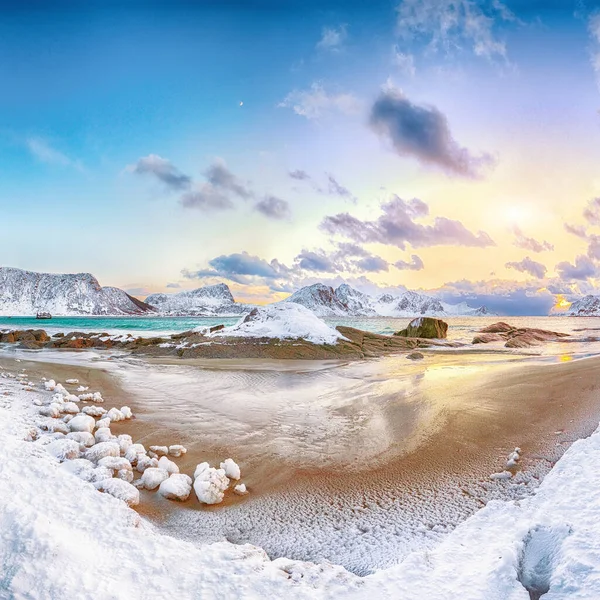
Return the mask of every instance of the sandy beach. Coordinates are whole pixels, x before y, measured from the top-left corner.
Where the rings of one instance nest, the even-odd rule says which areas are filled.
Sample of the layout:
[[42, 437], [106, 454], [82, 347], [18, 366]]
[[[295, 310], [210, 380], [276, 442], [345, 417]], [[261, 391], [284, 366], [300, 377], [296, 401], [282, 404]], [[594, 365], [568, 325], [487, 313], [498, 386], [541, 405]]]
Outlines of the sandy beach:
[[[223, 504], [207, 508], [193, 498], [180, 505], [145, 490], [138, 510], [171, 534], [198, 542], [226, 539], [237, 543], [250, 542], [265, 548], [269, 555], [315, 560], [328, 559], [361, 574], [395, 563], [413, 549], [430, 545], [493, 498], [518, 498], [530, 493], [572, 442], [593, 432], [600, 418], [600, 358], [563, 362], [543, 362], [525, 357], [471, 356], [431, 354], [422, 363], [412, 364], [402, 356], [350, 364], [335, 362], [222, 361], [130, 362], [118, 358], [98, 361], [99, 365], [62, 364], [2, 356], [0, 366], [8, 369], [25, 368], [30, 378], [79, 379], [82, 384], [101, 391], [108, 407], [129, 404], [137, 418], [113, 426], [114, 434], [128, 433], [144, 445], [184, 443], [189, 453], [177, 461], [182, 471], [191, 475], [198, 462], [217, 464], [229, 456], [238, 462], [251, 493], [246, 498], [228, 494]], [[523, 449], [523, 459], [510, 482], [491, 482], [488, 475], [503, 470], [507, 454], [517, 445]], [[61, 353], [52, 360], [77, 360], [77, 353]], [[311, 395], [309, 405], [296, 405], [295, 396]], [[279, 388], [288, 389], [287, 398], [280, 399]]]

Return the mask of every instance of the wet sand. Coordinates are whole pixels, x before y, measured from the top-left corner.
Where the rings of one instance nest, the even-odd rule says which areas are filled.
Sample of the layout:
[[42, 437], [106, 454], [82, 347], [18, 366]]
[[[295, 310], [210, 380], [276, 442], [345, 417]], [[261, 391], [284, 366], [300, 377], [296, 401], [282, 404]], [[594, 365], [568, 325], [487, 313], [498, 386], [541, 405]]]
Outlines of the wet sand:
[[[362, 395], [357, 403], [368, 402], [369, 385], [379, 387], [372, 401], [384, 404], [378, 413], [367, 413], [370, 419], [384, 420], [376, 429], [359, 420], [355, 426], [383, 439], [381, 445], [362, 447], [360, 434], [339, 438], [341, 449], [335, 447], [338, 439], [316, 440], [317, 454], [301, 454], [311, 444], [302, 444], [296, 456], [288, 450], [279, 455], [270, 447], [263, 453], [243, 436], [219, 434], [217, 444], [185, 419], [185, 411], [173, 409], [174, 420], [165, 418], [169, 411], [156, 410], [157, 398], [151, 403], [133, 392], [112, 369], [44, 363], [0, 357], [0, 366], [10, 369], [26, 368], [32, 380], [43, 376], [61, 381], [74, 377], [104, 394], [106, 407], [129, 405], [137, 416], [133, 421], [114, 424], [114, 433], [129, 433], [144, 445], [182, 443], [188, 447], [188, 455], [176, 460], [182, 471], [191, 474], [196, 464], [205, 460], [215, 464], [230, 456], [242, 465], [243, 480], [252, 492], [247, 498], [228, 494], [222, 506], [205, 507], [193, 499], [181, 504], [168, 501], [154, 493], [144, 493], [140, 511], [172, 534], [199, 542], [226, 538], [234, 542], [252, 542], [265, 548], [270, 555], [339, 562], [358, 573], [392, 564], [412, 549], [429, 545], [492, 498], [517, 498], [529, 493], [574, 440], [590, 434], [600, 422], [600, 357], [571, 362], [546, 364], [522, 358], [473, 364], [456, 354], [450, 357], [435, 355], [416, 365], [385, 358], [363, 392], [365, 372], [360, 366], [350, 373]], [[523, 460], [510, 482], [490, 482], [489, 474], [503, 469], [507, 454], [517, 445], [523, 449]], [[407, 380], [409, 397], [400, 397], [395, 385], [385, 394], [384, 372], [392, 376], [393, 368], [411, 374]], [[270, 370], [278, 364], [211, 363], [212, 370]], [[348, 366], [341, 364], [303, 364], [301, 368], [324, 377]], [[169, 396], [168, 386], [159, 391], [166, 406], [178, 399]], [[335, 410], [359, 413], [351, 401]]]

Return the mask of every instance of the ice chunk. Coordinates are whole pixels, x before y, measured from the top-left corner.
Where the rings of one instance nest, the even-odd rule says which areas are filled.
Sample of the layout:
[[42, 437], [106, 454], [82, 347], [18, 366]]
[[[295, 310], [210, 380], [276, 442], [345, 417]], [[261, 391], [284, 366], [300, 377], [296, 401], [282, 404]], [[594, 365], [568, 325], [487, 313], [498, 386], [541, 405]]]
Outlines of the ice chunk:
[[495, 473], [490, 475], [490, 479], [495, 480], [504, 480], [509, 479], [512, 477], [512, 473], [509, 471], [503, 471], [499, 473]]
[[230, 457], [223, 462], [220, 463], [220, 468], [224, 470], [227, 477], [231, 479], [238, 480], [241, 478], [241, 472], [239, 467]]
[[158, 460], [155, 458], [150, 458], [149, 456], [143, 455], [142, 456], [138, 455], [136, 468], [138, 472], [143, 473], [148, 468], [158, 468]]
[[124, 414], [118, 409], [116, 408], [111, 408], [108, 412], [106, 416], [112, 421], [110, 422], [116, 422], [124, 420], [125, 418]]
[[131, 435], [126, 434], [121, 434], [117, 436], [117, 440], [119, 444], [120, 448], [121, 455], [125, 455], [127, 451], [131, 446], [133, 444]]
[[64, 381], [68, 384], [78, 384], [79, 382], [79, 380], [77, 379], [67, 379]]
[[109, 418], [103, 417], [96, 422], [96, 428], [110, 427], [111, 421]]
[[96, 430], [95, 435], [96, 442], [106, 442], [112, 440], [117, 440], [116, 436], [114, 436], [109, 428], [104, 427]]
[[130, 407], [126, 406], [123, 406], [120, 411], [125, 419], [131, 419], [133, 415], [132, 411], [131, 411]]
[[85, 432], [72, 432], [68, 433], [66, 437], [74, 440], [80, 444], [80, 446], [89, 447], [93, 446], [96, 441], [93, 435], [87, 431]]
[[122, 457], [106, 456], [98, 461], [98, 466], [106, 467], [114, 471], [127, 470], [132, 471], [132, 467], [129, 461]]
[[192, 480], [188, 475], [177, 473], [175, 473], [161, 483], [158, 492], [163, 496], [168, 499], [182, 501], [186, 501], [191, 493], [192, 485]]
[[137, 443], [129, 446], [125, 453], [125, 457], [130, 461], [132, 465], [135, 465], [140, 458], [146, 455], [146, 450], [142, 444]]

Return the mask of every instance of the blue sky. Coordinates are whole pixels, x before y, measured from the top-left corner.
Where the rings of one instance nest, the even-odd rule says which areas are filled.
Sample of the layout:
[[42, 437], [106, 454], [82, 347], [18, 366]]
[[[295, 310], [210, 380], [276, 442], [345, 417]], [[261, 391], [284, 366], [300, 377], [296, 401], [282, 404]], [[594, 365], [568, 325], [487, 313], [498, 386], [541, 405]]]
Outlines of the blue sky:
[[0, 5], [0, 206], [4, 233], [0, 241], [0, 264], [41, 271], [94, 273], [104, 285], [119, 285], [138, 295], [226, 281], [240, 300], [272, 301], [307, 283], [347, 281], [369, 292], [401, 287], [431, 291], [447, 299], [494, 303], [496, 309], [541, 313], [600, 286], [600, 263], [595, 198], [600, 197], [598, 87], [600, 27], [596, 2], [422, 0], [366, 2], [26, 2]]

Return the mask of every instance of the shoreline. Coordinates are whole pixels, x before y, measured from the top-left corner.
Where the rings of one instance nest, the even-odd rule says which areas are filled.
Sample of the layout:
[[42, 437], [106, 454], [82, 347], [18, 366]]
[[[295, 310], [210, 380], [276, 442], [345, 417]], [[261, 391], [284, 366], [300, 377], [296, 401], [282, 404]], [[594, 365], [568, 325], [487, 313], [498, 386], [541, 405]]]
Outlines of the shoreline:
[[[462, 383], [460, 390], [447, 400], [429, 434], [422, 438], [412, 451], [372, 466], [329, 468], [294, 468], [271, 457], [271, 463], [241, 462], [243, 478], [252, 492], [246, 497], [227, 496], [223, 504], [213, 507], [200, 506], [194, 498], [182, 504], [167, 501], [150, 492], [143, 492], [140, 511], [168, 533], [197, 542], [226, 538], [237, 543], [248, 541], [264, 548], [270, 556], [317, 560], [324, 558], [338, 562], [357, 573], [368, 573], [352, 549], [340, 556], [336, 538], [348, 537], [348, 527], [353, 526], [352, 544], [361, 545], [377, 523], [390, 519], [402, 529], [395, 541], [382, 532], [379, 542], [388, 561], [379, 556], [374, 567], [388, 566], [414, 548], [430, 545], [492, 498], [517, 498], [529, 494], [572, 442], [594, 431], [600, 419], [600, 373], [596, 375], [599, 357], [565, 363], [529, 364], [527, 359], [511, 361], [510, 365], [486, 367], [489, 371], [451, 380], [450, 389]], [[20, 360], [20, 367], [27, 367], [28, 373], [62, 380], [72, 376], [103, 392], [109, 405], [129, 404], [138, 418], [131, 422], [114, 424], [114, 434], [129, 433], [141, 443], [185, 443], [181, 429], [158, 420], [145, 407], [144, 398], [126, 391], [118, 372], [100, 367]], [[206, 459], [212, 464], [230, 456], [236, 461], [242, 449], [232, 437], [215, 446], [198, 441], [198, 448], [190, 445], [188, 454], [177, 462], [183, 472], [192, 473], [196, 463]], [[517, 445], [523, 448], [522, 473], [507, 482], [490, 482], [489, 474], [502, 469], [506, 455]], [[320, 547], [325, 541], [313, 531], [317, 521], [334, 540], [331, 548]], [[304, 525], [288, 522], [299, 516], [296, 506], [305, 506]], [[241, 530], [230, 524], [248, 521], [251, 525]], [[0, 365], [14, 361], [15, 357], [0, 356]], [[289, 541], [304, 535], [305, 546]], [[337, 522], [339, 534], [329, 526]], [[344, 365], [327, 365], [334, 371]]]

